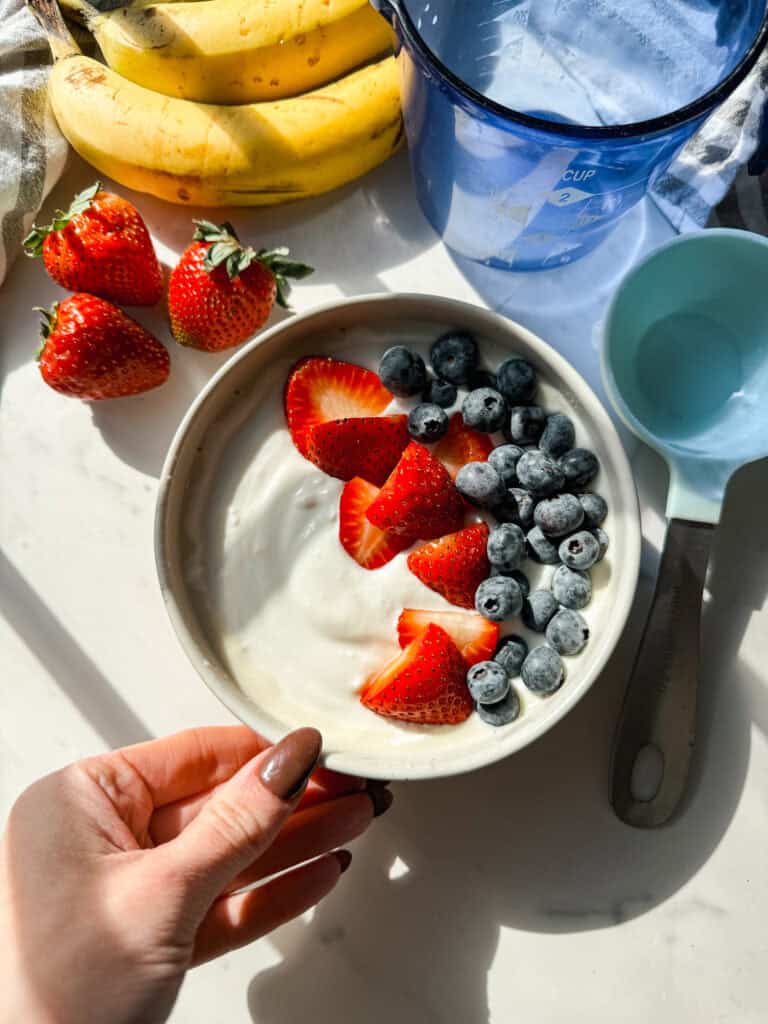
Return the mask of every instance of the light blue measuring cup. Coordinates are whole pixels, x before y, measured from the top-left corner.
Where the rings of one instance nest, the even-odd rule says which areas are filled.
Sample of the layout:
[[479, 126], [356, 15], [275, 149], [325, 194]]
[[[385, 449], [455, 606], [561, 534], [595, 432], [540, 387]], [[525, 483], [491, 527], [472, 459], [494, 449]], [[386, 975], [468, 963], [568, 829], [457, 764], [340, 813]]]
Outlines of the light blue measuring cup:
[[620, 717], [613, 754], [612, 801], [617, 814], [629, 824], [648, 828], [662, 824], [672, 816], [685, 790], [695, 735], [702, 594], [714, 525], [718, 523], [728, 480], [738, 467], [768, 454], [768, 239], [747, 232], [719, 229], [681, 237], [653, 252], [624, 278], [609, 308], [603, 332], [602, 369], [606, 391], [628, 428], [665, 458], [671, 471], [666, 513], [669, 523], [654, 599]]

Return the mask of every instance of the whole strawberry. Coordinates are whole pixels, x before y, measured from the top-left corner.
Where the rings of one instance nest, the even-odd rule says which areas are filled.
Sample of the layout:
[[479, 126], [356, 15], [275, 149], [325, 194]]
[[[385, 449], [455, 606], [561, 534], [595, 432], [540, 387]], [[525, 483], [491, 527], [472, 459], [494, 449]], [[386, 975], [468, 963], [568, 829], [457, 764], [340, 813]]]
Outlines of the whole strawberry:
[[288, 259], [289, 249], [259, 250], [242, 246], [231, 223], [218, 226], [206, 221], [195, 221], [194, 241], [185, 251], [171, 275], [168, 292], [168, 302], [172, 334], [180, 344], [209, 351], [218, 351], [241, 344], [266, 322], [275, 302], [287, 308], [288, 278], [301, 279], [312, 273], [313, 268]]
[[124, 198], [102, 190], [100, 183], [96, 183], [75, 197], [68, 212], [57, 211], [51, 224], [43, 227], [35, 226], [23, 243], [26, 254], [33, 257], [42, 255], [45, 266], [52, 279], [67, 290], [86, 292], [123, 305], [136, 306], [153, 305], [159, 301], [163, 292], [162, 275], [149, 234], [142, 218], [134, 206]]
[[163, 384], [169, 375], [170, 362], [167, 350], [155, 337], [114, 305], [100, 298], [84, 293], [76, 293], [47, 311], [39, 310], [43, 315], [42, 327], [43, 343], [38, 357], [41, 375], [48, 385], [63, 394], [87, 400], [96, 400], [139, 394]]

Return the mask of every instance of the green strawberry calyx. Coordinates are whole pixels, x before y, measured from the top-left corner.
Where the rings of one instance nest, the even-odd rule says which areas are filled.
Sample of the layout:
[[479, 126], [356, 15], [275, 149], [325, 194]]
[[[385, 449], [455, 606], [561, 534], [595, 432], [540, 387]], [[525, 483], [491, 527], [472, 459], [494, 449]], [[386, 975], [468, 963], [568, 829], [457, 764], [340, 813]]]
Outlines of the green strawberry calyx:
[[95, 183], [75, 196], [68, 210], [64, 211], [56, 210], [51, 223], [44, 226], [33, 225], [32, 229], [22, 243], [25, 254], [33, 258], [42, 255], [44, 241], [47, 236], [65, 228], [74, 217], [86, 211], [102, 188], [101, 182], [97, 181]]
[[40, 326], [40, 336], [41, 342], [37, 351], [36, 356], [38, 362], [46, 346], [48, 339], [55, 329], [59, 302], [54, 302], [49, 310], [42, 307], [33, 307], [34, 311], [40, 313], [41, 317]]
[[258, 263], [274, 276], [277, 288], [276, 299], [281, 308], [289, 308], [288, 297], [290, 290], [290, 279], [301, 280], [314, 272], [314, 267], [291, 259], [288, 247], [277, 247], [273, 249], [254, 249], [250, 246], [243, 246], [233, 226], [229, 221], [220, 226], [204, 220], [195, 220], [194, 240], [209, 244], [202, 267], [209, 273], [223, 264], [231, 281], [254, 263]]

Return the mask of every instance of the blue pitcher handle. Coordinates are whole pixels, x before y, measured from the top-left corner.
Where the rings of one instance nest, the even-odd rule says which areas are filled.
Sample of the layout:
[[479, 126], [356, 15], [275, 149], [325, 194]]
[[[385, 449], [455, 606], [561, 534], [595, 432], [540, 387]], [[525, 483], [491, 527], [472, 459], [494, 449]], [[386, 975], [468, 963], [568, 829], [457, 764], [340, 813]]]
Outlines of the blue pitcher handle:
[[371, 6], [381, 14], [396, 29], [400, 11], [400, 7], [399, 0], [369, 0]]
[[748, 173], [752, 176], [758, 176], [768, 169], [768, 102], [765, 102], [762, 111], [758, 131], [757, 147], [754, 153], [748, 162]]

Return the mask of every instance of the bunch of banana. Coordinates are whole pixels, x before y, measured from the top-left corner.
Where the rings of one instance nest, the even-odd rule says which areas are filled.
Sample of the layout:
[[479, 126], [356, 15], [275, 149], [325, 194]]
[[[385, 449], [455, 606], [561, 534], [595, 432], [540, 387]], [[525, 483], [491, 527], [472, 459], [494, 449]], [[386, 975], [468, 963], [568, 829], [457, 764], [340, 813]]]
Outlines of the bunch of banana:
[[[385, 160], [398, 146], [402, 133], [397, 66], [392, 55], [364, 66], [321, 87], [291, 98], [234, 105], [205, 103], [172, 97], [141, 85], [81, 53], [65, 25], [55, 0], [26, 0], [46, 29], [55, 62], [49, 80], [49, 96], [58, 124], [76, 151], [99, 171], [126, 186], [177, 203], [212, 206], [273, 204], [327, 192], [360, 176]], [[264, 12], [291, 7], [302, 10], [353, 8], [353, 0], [278, 0], [250, 0]], [[172, 5], [181, 11], [223, 4], [245, 10], [238, 0], [203, 0]], [[309, 15], [301, 14], [301, 25], [310, 24]]]
[[127, 79], [167, 95], [209, 103], [246, 103], [298, 95], [326, 83], [393, 50], [393, 33], [385, 20], [364, 0], [204, 0], [148, 4], [139, 0], [102, 14], [85, 0], [62, 0], [62, 5], [83, 20], [96, 39], [108, 65]]

